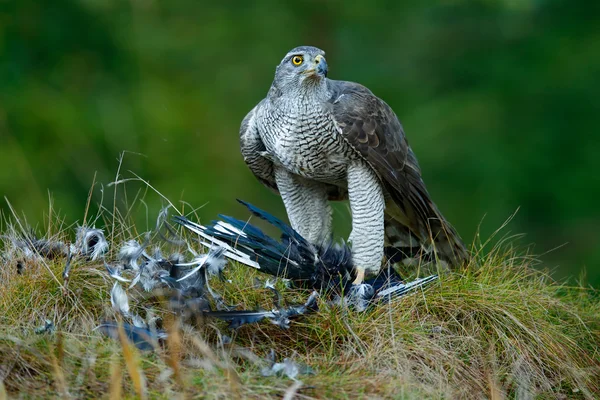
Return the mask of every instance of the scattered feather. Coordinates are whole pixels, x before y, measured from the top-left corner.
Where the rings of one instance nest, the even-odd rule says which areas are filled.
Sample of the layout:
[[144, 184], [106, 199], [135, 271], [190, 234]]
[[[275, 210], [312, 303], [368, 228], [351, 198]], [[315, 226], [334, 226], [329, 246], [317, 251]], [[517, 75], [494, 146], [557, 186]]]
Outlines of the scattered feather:
[[[181, 246], [185, 245], [185, 242], [177, 233], [167, 222], [169, 214], [168, 211], [171, 205], [167, 205], [161, 209], [157, 217], [156, 227], [156, 231], [160, 238], [166, 242], [174, 245]], [[163, 228], [166, 232], [166, 234], [163, 233]]]
[[361, 312], [367, 309], [370, 304], [374, 296], [374, 291], [373, 286], [363, 283], [364, 284], [352, 285], [349, 292], [346, 296], [346, 299], [349, 305], [352, 305], [357, 311]]
[[125, 317], [130, 317], [130, 310], [128, 298], [125, 292], [121, 287], [118, 282], [115, 282], [111, 291], [111, 303], [114, 310], [118, 312]]
[[204, 313], [204, 315], [228, 321], [230, 329], [236, 329], [243, 325], [247, 324], [256, 323], [266, 319], [283, 329], [289, 329], [292, 319], [314, 312], [318, 309], [317, 304], [318, 292], [313, 291], [305, 303], [287, 307], [277, 308], [269, 311], [265, 310], [222, 311], [211, 311]]
[[38, 238], [35, 233], [32, 231], [24, 235], [20, 235], [15, 232], [2, 236], [7, 239], [11, 246], [8, 250], [10, 252], [17, 252], [25, 259], [33, 259], [40, 258], [53, 259], [67, 255], [67, 246], [61, 241], [42, 238]]
[[161, 278], [160, 280], [161, 273], [168, 275], [168, 271], [162, 270], [156, 261], [147, 261], [140, 267], [138, 275], [140, 276], [139, 282], [143, 289], [147, 292], [152, 291], [155, 287], [161, 283]]
[[392, 283], [384, 287], [375, 294], [375, 297], [384, 301], [388, 301], [394, 298], [403, 296], [416, 289], [424, 286], [438, 279], [438, 275], [432, 275], [425, 277], [416, 279], [410, 282], [402, 282]]
[[178, 266], [191, 266], [196, 265], [196, 267], [191, 270], [182, 277], [178, 279], [177, 278], [177, 282], [180, 282], [187, 279], [191, 277], [200, 271], [204, 266], [204, 265], [207, 261], [209, 256], [207, 254], [203, 254], [195, 257], [191, 262], [178, 264]]
[[282, 297], [280, 293], [275, 287], [274, 283], [273, 281], [272, 283], [270, 279], [267, 279], [265, 283], [264, 287], [268, 289], [273, 292], [274, 298], [274, 305], [276, 309], [281, 309], [282, 307]]
[[142, 271], [138, 272], [132, 280], [130, 284], [129, 289], [131, 289], [136, 286], [139, 281], [140, 281], [141, 277], [141, 272]]
[[144, 321], [145, 320], [138, 315], [136, 314], [131, 316], [131, 320], [134, 326], [138, 328], [142, 328], [147, 329], [149, 328], [148, 324]]
[[125, 267], [135, 270], [139, 270], [140, 266], [138, 262], [144, 251], [144, 247], [137, 241], [132, 239], [125, 242], [121, 247], [119, 251], [118, 257]]
[[93, 261], [98, 259], [108, 251], [109, 245], [105, 237], [103, 230], [92, 227], [81, 226], [77, 228], [76, 241], [74, 247], [75, 253], [84, 256]]
[[72, 258], [72, 253], [69, 246], [68, 248], [67, 246], [67, 258], [63, 272], [62, 276], [63, 280], [65, 287], [68, 283], [70, 278], [71, 262]]
[[104, 263], [105, 268], [109, 275], [111, 277], [116, 280], [120, 282], [127, 283], [131, 282], [131, 280], [124, 277], [121, 274], [118, 266], [112, 266], [105, 262]]
[[218, 246], [213, 246], [210, 250], [206, 259], [207, 271], [210, 276], [218, 276], [222, 280], [224, 280], [223, 275], [223, 270], [227, 262], [227, 261], [224, 255], [226, 251], [225, 248]]
[[250, 254], [235, 247], [235, 244], [231, 245], [222, 240], [221, 240], [206, 233], [208, 227], [189, 221], [186, 217], [177, 216], [173, 219], [187, 229], [197, 234], [209, 242], [202, 242], [200, 243], [208, 247], [215, 245], [222, 247], [226, 250], [224, 254], [227, 257], [234, 260], [257, 269], [260, 269], [259, 263], [252, 259]]
[[314, 375], [315, 371], [309, 366], [304, 364], [295, 362], [289, 358], [285, 358], [282, 363], [273, 363], [268, 367], [261, 369], [261, 376], [268, 377], [276, 375], [285, 376], [295, 381], [297, 377], [301, 375]]
[[44, 322], [44, 325], [37, 328], [33, 331], [37, 334], [50, 333], [54, 332], [55, 328], [54, 323], [50, 320], [46, 319]]

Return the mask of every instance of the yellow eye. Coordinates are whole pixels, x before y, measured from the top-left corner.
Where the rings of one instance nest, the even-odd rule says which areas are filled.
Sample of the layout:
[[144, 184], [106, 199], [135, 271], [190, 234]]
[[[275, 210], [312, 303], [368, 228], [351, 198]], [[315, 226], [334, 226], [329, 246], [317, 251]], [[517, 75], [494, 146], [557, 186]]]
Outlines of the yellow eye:
[[297, 55], [292, 58], [292, 63], [297, 66], [301, 65], [303, 61], [303, 57]]

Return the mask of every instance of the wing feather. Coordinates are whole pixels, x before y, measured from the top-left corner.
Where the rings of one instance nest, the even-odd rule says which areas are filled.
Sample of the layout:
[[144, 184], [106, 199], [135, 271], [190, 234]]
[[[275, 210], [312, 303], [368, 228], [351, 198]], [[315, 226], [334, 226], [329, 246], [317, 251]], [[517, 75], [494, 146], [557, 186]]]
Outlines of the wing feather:
[[329, 87], [333, 94], [328, 105], [335, 124], [342, 137], [373, 167], [396, 204], [405, 215], [408, 228], [424, 243], [430, 238], [434, 238], [440, 254], [454, 263], [461, 263], [468, 258], [465, 247], [457, 233], [441, 214], [430, 198], [421, 176], [421, 172], [416, 158], [409, 145], [402, 127], [392, 108], [365, 87], [356, 83], [330, 80]]
[[273, 165], [271, 161], [261, 155], [266, 149], [257, 129], [255, 116], [262, 103], [261, 102], [249, 112], [242, 121], [240, 128], [240, 146], [242, 155], [245, 162], [253, 173], [264, 185], [278, 193], [278, 191], [274, 176]]

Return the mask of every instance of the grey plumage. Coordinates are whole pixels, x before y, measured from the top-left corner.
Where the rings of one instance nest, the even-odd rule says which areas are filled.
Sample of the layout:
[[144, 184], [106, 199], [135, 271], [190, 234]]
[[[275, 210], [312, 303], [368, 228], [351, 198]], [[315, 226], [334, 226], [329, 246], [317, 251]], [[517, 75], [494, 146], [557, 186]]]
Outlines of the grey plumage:
[[400, 248], [417, 246], [429, 254], [435, 249], [440, 258], [453, 265], [463, 264], [468, 258], [467, 251], [458, 234], [444, 218], [430, 198], [422, 179], [418, 162], [407, 141], [402, 126], [391, 108], [364, 86], [352, 82], [336, 81], [327, 78], [327, 64], [322, 50], [307, 45], [291, 50], [277, 67], [274, 80], [267, 96], [242, 121], [240, 132], [241, 151], [246, 163], [261, 182], [281, 195], [292, 227], [315, 244], [329, 239], [331, 234], [331, 212], [328, 201], [349, 198], [352, 214], [352, 254], [360, 276], [362, 271], [377, 272], [381, 267], [384, 244]]

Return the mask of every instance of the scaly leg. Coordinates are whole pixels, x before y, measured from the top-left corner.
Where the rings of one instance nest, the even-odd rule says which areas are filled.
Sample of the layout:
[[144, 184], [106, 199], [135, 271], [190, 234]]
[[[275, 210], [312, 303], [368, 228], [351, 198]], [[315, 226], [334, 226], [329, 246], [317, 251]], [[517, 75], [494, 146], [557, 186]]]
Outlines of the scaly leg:
[[297, 175], [293, 174], [281, 167], [275, 166], [275, 178], [278, 188], [283, 200], [292, 228], [311, 243], [319, 245], [330, 238], [332, 230], [332, 212], [328, 200], [326, 185], [318, 182], [308, 180]]
[[357, 276], [353, 284], [361, 284], [365, 277], [365, 273], [377, 274], [381, 268], [384, 251], [384, 216], [385, 202], [380, 180], [370, 166], [363, 161], [357, 161], [350, 165], [347, 172], [349, 200], [352, 214], [352, 230], [349, 240], [352, 245], [352, 251], [353, 261], [357, 272]]

